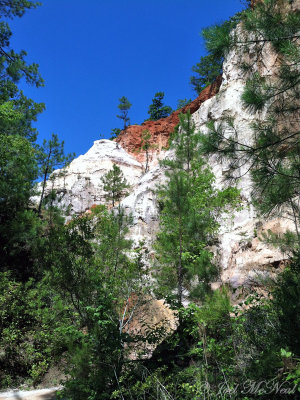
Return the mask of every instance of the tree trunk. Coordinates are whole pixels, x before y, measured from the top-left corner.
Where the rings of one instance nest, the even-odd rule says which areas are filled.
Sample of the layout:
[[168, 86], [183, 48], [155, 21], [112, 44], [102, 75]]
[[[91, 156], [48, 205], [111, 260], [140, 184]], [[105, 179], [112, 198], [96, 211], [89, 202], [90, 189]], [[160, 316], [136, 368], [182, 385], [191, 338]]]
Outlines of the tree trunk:
[[46, 168], [44, 175], [43, 182], [42, 191], [39, 204], [38, 210], [38, 214], [40, 217], [41, 213], [41, 209], [44, 196], [44, 194], [46, 183], [48, 172], [48, 168]]
[[[182, 258], [182, 234], [181, 229], [180, 227], [179, 236], [179, 258], [177, 271], [178, 291], [178, 305], [181, 306], [182, 306], [182, 302], [183, 282], [183, 277]], [[180, 220], [180, 225], [181, 223], [181, 218]]]
[[43, 181], [42, 191], [39, 204], [38, 210], [38, 214], [40, 217], [41, 213], [42, 201], [43, 201], [45, 188], [48, 174], [49, 168], [49, 163], [52, 151], [52, 150], [50, 147], [48, 156], [47, 158], [45, 171]]
[[148, 170], [149, 158], [149, 153], [147, 149], [146, 152], [146, 159], [145, 174]]

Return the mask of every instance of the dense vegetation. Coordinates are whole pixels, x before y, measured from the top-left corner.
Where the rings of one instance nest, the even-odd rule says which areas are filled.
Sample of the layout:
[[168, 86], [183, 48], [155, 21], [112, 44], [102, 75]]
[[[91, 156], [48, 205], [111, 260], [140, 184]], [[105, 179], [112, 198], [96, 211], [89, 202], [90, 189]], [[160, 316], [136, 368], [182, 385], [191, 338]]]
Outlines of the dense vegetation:
[[[128, 186], [120, 169], [116, 166], [101, 179], [108, 204], [93, 208], [90, 214], [74, 217], [66, 224], [55, 191], [45, 194], [44, 185], [55, 167], [64, 167], [74, 155], [64, 156], [63, 147], [56, 135], [39, 147], [36, 142], [37, 133], [31, 125], [45, 106], [25, 97], [17, 85], [22, 78], [39, 87], [43, 83], [36, 64], [26, 65], [25, 52], [15, 53], [9, 46], [10, 31], [7, 22], [1, 22], [0, 45], [0, 173], [0, 386], [4, 388], [25, 383], [35, 386], [52, 366], [57, 365], [66, 372], [62, 399], [202, 399], [243, 400], [296, 399], [299, 392], [300, 372], [300, 321], [299, 176], [299, 46], [300, 12], [290, 12], [288, 0], [267, 0], [224, 23], [204, 30], [209, 55], [199, 67], [198, 89], [221, 72], [223, 59], [230, 50], [246, 52], [249, 46], [269, 46], [280, 55], [281, 65], [277, 79], [267, 79], [252, 72], [252, 64], [242, 66], [248, 78], [242, 99], [251, 112], [261, 112], [253, 129], [254, 143], [239, 143], [236, 135], [238, 128], [230, 117], [220, 125], [209, 122], [209, 135], [197, 132], [190, 114], [180, 115], [180, 122], [172, 137], [173, 158], [162, 163], [167, 182], [157, 189], [160, 212], [160, 228], [154, 247], [156, 256], [152, 266], [143, 265], [142, 248], [134, 248], [126, 236], [131, 220], [119, 204]], [[249, 289], [239, 304], [231, 305], [232, 288], [224, 286], [212, 292], [211, 283], [219, 274], [219, 267], [213, 257], [212, 248], [217, 239], [220, 214], [229, 216], [241, 207], [239, 192], [232, 183], [238, 180], [243, 167], [250, 170], [254, 183], [253, 202], [262, 216], [282, 212], [295, 223], [295, 232], [279, 237], [271, 233], [264, 239], [290, 253], [289, 264], [276, 280], [267, 282], [259, 290]], [[167, 302], [177, 316], [177, 329], [170, 334], [162, 325], [153, 330], [145, 321], [143, 333], [130, 329], [136, 311], [147, 306], [153, 293]], [[230, 186], [220, 191], [215, 188], [213, 174], [204, 159], [211, 154], [230, 159]], [[21, 17], [26, 10], [38, 6], [33, 0], [0, 1], [0, 17]], [[121, 118], [126, 128], [130, 104], [125, 97], [120, 102]], [[167, 111], [161, 104], [151, 109], [153, 119]], [[144, 131], [142, 147], [146, 154], [149, 150], [149, 131]], [[38, 192], [35, 182], [38, 176], [43, 179]], [[146, 356], [150, 345], [155, 349], [151, 358]], [[240, 35], [235, 35], [233, 29], [239, 23]], [[228, 126], [233, 131], [232, 137], [228, 135]]]

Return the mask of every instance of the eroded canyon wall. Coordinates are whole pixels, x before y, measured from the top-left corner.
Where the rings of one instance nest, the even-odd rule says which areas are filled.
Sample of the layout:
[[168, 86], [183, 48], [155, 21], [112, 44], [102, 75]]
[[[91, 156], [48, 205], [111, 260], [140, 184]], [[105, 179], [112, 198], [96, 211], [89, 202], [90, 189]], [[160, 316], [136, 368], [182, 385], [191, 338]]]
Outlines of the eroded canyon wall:
[[[130, 236], [137, 245], [143, 244], [147, 262], [153, 257], [152, 246], [158, 227], [158, 207], [155, 193], [158, 184], [164, 181], [165, 177], [163, 169], [157, 159], [170, 157], [171, 153], [167, 148], [170, 135], [179, 121], [178, 116], [179, 112], [185, 112], [189, 109], [197, 127], [201, 131], [208, 134], [207, 122], [212, 121], [230, 134], [232, 129], [225, 121], [230, 117], [233, 122], [237, 140], [251, 143], [253, 137], [252, 122], [265, 117], [263, 112], [252, 113], [240, 100], [247, 78], [243, 64], [247, 63], [252, 65], [252, 71], [258, 71], [262, 76], [269, 77], [276, 76], [280, 63], [270, 44], [266, 43], [259, 49], [255, 43], [245, 51], [243, 47], [237, 47], [228, 53], [223, 66], [223, 75], [211, 86], [207, 88], [190, 104], [183, 109], [176, 111], [168, 117], [157, 121], [147, 121], [140, 125], [132, 125], [122, 132], [116, 141], [102, 140], [96, 141], [91, 149], [84, 155], [79, 157], [70, 164], [61, 176], [61, 171], [56, 171], [54, 183], [48, 182], [48, 191], [52, 184], [61, 195], [63, 205], [70, 208], [71, 214], [79, 214], [86, 211], [94, 204], [104, 203], [101, 178], [115, 163], [120, 166], [131, 187], [129, 195], [120, 202], [126, 211], [133, 215], [133, 223], [130, 229]], [[241, 191], [242, 209], [234, 213], [233, 217], [222, 220], [218, 243], [213, 249], [221, 269], [220, 281], [214, 283], [215, 288], [224, 282], [233, 287], [252, 285], [258, 285], [261, 278], [275, 274], [283, 267], [288, 256], [259, 240], [261, 233], [270, 229], [278, 234], [294, 227], [289, 221], [279, 216], [268, 220], [260, 218], [253, 207], [251, 200], [252, 184], [250, 175], [247, 171], [248, 166], [244, 165], [239, 172], [238, 186]], [[223, 187], [227, 184], [225, 178], [228, 167], [228, 162], [218, 160], [215, 155], [207, 160], [216, 177], [216, 186]], [[145, 154], [140, 151], [142, 132], [147, 129], [150, 133], [152, 148], [150, 170], [144, 174]], [[237, 34], [241, 34], [237, 26]]]

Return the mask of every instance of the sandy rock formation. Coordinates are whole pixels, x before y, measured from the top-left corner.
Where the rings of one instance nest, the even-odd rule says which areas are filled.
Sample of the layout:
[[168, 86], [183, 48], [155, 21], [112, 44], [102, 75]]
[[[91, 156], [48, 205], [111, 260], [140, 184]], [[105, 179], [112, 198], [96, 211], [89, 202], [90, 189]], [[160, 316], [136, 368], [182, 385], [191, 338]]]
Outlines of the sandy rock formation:
[[46, 195], [52, 188], [56, 190], [58, 199], [60, 199], [60, 206], [68, 209], [70, 214], [79, 214], [84, 212], [90, 208], [93, 204], [103, 204], [105, 201], [101, 178], [106, 173], [112, 168], [113, 164], [118, 165], [124, 174], [127, 181], [133, 190], [137, 184], [142, 173], [142, 165], [133, 157], [129, 154], [117, 143], [106, 139], [95, 141], [93, 146], [89, 149], [87, 153], [78, 157], [71, 162], [70, 165], [63, 170], [56, 170], [52, 175], [51, 179], [47, 182]]
[[[164, 337], [177, 328], [178, 324], [178, 317], [175, 311], [170, 308], [163, 300], [159, 300], [149, 297], [134, 311], [132, 319], [126, 330], [128, 332], [133, 336], [141, 336], [146, 337], [151, 332], [160, 332], [160, 342], [162, 342]], [[154, 349], [157, 347], [158, 343], [153, 343], [138, 341], [128, 345], [128, 353], [127, 357], [132, 360], [150, 357]]]
[[[178, 113], [190, 109], [197, 128], [204, 133], [208, 133], [207, 122], [212, 121], [218, 126], [222, 126], [225, 132], [232, 135], [232, 127], [225, 123], [228, 117], [232, 118], [238, 141], [250, 144], [253, 137], [251, 125], [255, 120], [264, 118], [264, 112], [251, 113], [242, 103], [241, 97], [247, 77], [245, 71], [241, 66], [243, 62], [250, 63], [252, 72], [257, 71], [265, 77], [276, 77], [280, 61], [268, 43], [264, 43], [259, 50], [255, 43], [245, 52], [242, 47], [229, 52], [223, 66], [223, 76], [214, 84], [203, 91], [191, 104], [163, 119], [156, 121], [147, 121], [140, 126], [136, 125], [131, 126], [121, 133], [116, 142], [105, 140], [96, 141], [91, 149], [84, 155], [73, 161], [65, 171], [63, 176], [59, 176], [61, 171], [55, 172], [54, 186], [62, 195], [63, 205], [71, 207], [71, 213], [82, 213], [93, 204], [103, 203], [103, 193], [100, 179], [115, 163], [119, 165], [131, 185], [131, 192], [121, 203], [125, 210], [133, 216], [133, 222], [130, 232], [130, 236], [138, 246], [142, 242], [149, 262], [153, 256], [152, 247], [158, 227], [158, 206], [155, 192], [158, 184], [162, 183], [165, 178], [163, 170], [157, 163], [157, 158], [171, 157], [171, 150], [163, 150], [167, 145], [170, 134], [178, 123]], [[285, 219], [263, 220], [258, 217], [251, 203], [252, 184], [250, 175], [247, 171], [248, 166], [244, 165], [238, 172], [241, 177], [238, 184], [240, 189], [243, 207], [241, 211], [235, 212], [233, 220], [222, 220], [219, 238], [219, 242], [214, 251], [221, 267], [220, 281], [214, 283], [215, 287], [225, 282], [234, 287], [242, 285], [253, 285], [258, 272], [261, 276], [270, 275], [285, 263], [287, 256], [259, 241], [260, 233], [269, 228], [280, 233], [293, 228], [292, 224]], [[151, 142], [155, 146], [152, 163], [148, 172], [144, 175], [143, 170], [144, 153], [138, 153], [141, 143], [141, 134], [146, 128], [151, 134]], [[226, 186], [225, 176], [228, 169], [228, 163], [219, 161], [213, 156], [207, 159], [216, 177], [216, 186], [222, 187]]]
[[147, 249], [151, 252], [152, 243], [155, 237], [159, 227], [159, 215], [156, 194], [157, 186], [162, 183], [165, 179], [163, 171], [160, 166], [156, 166], [141, 177], [139, 183], [129, 196], [122, 200], [121, 204], [124, 208], [127, 214], [132, 214], [133, 218], [133, 223], [130, 232], [130, 236], [136, 244], [143, 242], [146, 249]]
[[[279, 233], [294, 229], [292, 222], [282, 218], [267, 221], [259, 218], [251, 202], [252, 183], [250, 175], [247, 171], [249, 165], [245, 165], [237, 172], [241, 177], [238, 184], [241, 193], [243, 210], [235, 212], [233, 220], [222, 220], [219, 238], [219, 243], [214, 250], [221, 269], [221, 274], [219, 282], [215, 282], [214, 287], [226, 283], [235, 288], [241, 285], [248, 286], [259, 285], [262, 277], [270, 276], [286, 263], [287, 255], [267, 245], [258, 239], [263, 231], [270, 230]], [[255, 44], [246, 52], [233, 50], [229, 53], [224, 63], [222, 81], [218, 94], [212, 97], [205, 95], [206, 100], [198, 103], [199, 107], [193, 112], [193, 118], [198, 129], [204, 133], [208, 133], [207, 122], [212, 121], [218, 126], [222, 125], [225, 132], [232, 133], [232, 128], [226, 124], [226, 118], [231, 117], [234, 121], [234, 126], [238, 141], [250, 144], [253, 136], [251, 124], [259, 118], [265, 118], [263, 113], [254, 114], [242, 104], [241, 97], [246, 80], [245, 72], [241, 67], [242, 61], [252, 62], [252, 70], [257, 71], [263, 76], [270, 77], [276, 76], [280, 61], [269, 44], [264, 44], [259, 52]], [[164, 174], [160, 166], [156, 166], [143, 176], [135, 190], [122, 203], [126, 210], [133, 214], [133, 224], [130, 235], [137, 242], [144, 240], [146, 248], [151, 249], [151, 245], [158, 227], [158, 214], [155, 193], [156, 186], [164, 179]], [[140, 135], [147, 125], [146, 123], [139, 127], [135, 126], [122, 134], [119, 141], [130, 152], [134, 155], [134, 148], [139, 145]], [[228, 169], [228, 163], [218, 161], [214, 155], [208, 161], [216, 177], [216, 185], [221, 188], [226, 185], [225, 176]], [[160, 141], [167, 141], [168, 131], [161, 120], [156, 124], [150, 125], [153, 129], [157, 128], [157, 132], [152, 132], [153, 141], [158, 137]], [[162, 157], [169, 157], [170, 153], [166, 150]], [[153, 256], [150, 250], [149, 259]]]
[[152, 165], [157, 165], [157, 160], [162, 150], [168, 148], [169, 138], [175, 127], [179, 123], [179, 119], [178, 115], [181, 113], [185, 113], [190, 109], [191, 114], [195, 113], [204, 102], [217, 94], [221, 83], [221, 77], [220, 75], [213, 84], [204, 89], [196, 99], [184, 107], [174, 112], [170, 116], [154, 121], [146, 121], [140, 125], [132, 125], [126, 128], [126, 130], [122, 131], [116, 140], [127, 152], [135, 157], [138, 161], [143, 162], [145, 161], [145, 154], [140, 151], [141, 147], [141, 140], [143, 130], [148, 130], [151, 135], [150, 143], [153, 148], [150, 150]]
[[[235, 173], [241, 177], [238, 182], [238, 187], [241, 191], [243, 210], [236, 212], [232, 221], [223, 221], [219, 237], [219, 245], [216, 250], [221, 268], [221, 282], [229, 283], [232, 287], [259, 284], [257, 277], [270, 276], [276, 268], [283, 265], [287, 259], [287, 255], [259, 240], [261, 233], [270, 230], [277, 233], [282, 233], [288, 230], [294, 230], [293, 223], [287, 219], [279, 218], [265, 220], [258, 217], [251, 201], [252, 184], [249, 169], [249, 164], [246, 164]], [[208, 100], [193, 114], [193, 118], [199, 130], [208, 133], [207, 122], [212, 119], [216, 127], [222, 126], [223, 131], [229, 135], [234, 133], [239, 143], [251, 144], [253, 137], [252, 123], [265, 117], [263, 112], [252, 113], [242, 102], [241, 97], [247, 77], [241, 66], [244, 61], [252, 64], [252, 71], [258, 71], [262, 76], [275, 78], [281, 62], [269, 43], [264, 43], [259, 50], [255, 43], [244, 53], [243, 48], [230, 51], [223, 66], [223, 80], [218, 95]], [[225, 176], [229, 167], [227, 162], [217, 161], [216, 156], [211, 156], [208, 161], [216, 178], [217, 187], [222, 187], [226, 185]], [[234, 131], [226, 122], [229, 116], [234, 122]]]

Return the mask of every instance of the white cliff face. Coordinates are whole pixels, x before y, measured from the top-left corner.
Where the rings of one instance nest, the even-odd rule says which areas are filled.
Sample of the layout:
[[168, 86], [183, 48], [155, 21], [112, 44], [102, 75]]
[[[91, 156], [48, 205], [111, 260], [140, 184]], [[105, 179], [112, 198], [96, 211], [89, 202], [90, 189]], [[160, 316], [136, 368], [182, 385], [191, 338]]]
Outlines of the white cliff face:
[[142, 173], [142, 166], [135, 158], [130, 155], [115, 142], [103, 139], [95, 141], [93, 146], [89, 149], [87, 153], [78, 157], [71, 162], [70, 165], [63, 170], [56, 170], [47, 184], [46, 192], [53, 188], [57, 190], [58, 198], [61, 198], [60, 205], [69, 209], [70, 214], [79, 214], [84, 212], [94, 204], [103, 204], [105, 200], [103, 191], [101, 178], [112, 168], [113, 164], [118, 164], [132, 190], [134, 189], [137, 184]]
[[[158, 164], [152, 163], [148, 172], [144, 175], [142, 165], [116, 143], [108, 140], [98, 140], [86, 154], [78, 157], [63, 171], [56, 171], [53, 185], [62, 196], [62, 205], [69, 206], [71, 214], [84, 212], [94, 204], [100, 204], [104, 202], [101, 178], [115, 163], [120, 167], [131, 188], [129, 195], [120, 202], [127, 212], [132, 215], [133, 221], [129, 235], [137, 246], [143, 241], [147, 262], [153, 257], [152, 246], [159, 227], [159, 214], [156, 196], [157, 186], [165, 181], [164, 171]], [[259, 219], [251, 203], [252, 184], [250, 175], [247, 171], [248, 165], [244, 166], [239, 172], [241, 177], [238, 182], [241, 193], [243, 209], [234, 213], [233, 219], [222, 221], [219, 237], [219, 244], [214, 250], [221, 269], [220, 281], [215, 283], [214, 288], [223, 283], [229, 283], [232, 287], [257, 284], [258, 276], [263, 277], [273, 275], [285, 262], [287, 256], [259, 240], [260, 235], [270, 229], [278, 234], [294, 227], [289, 221], [278, 218], [270, 221]], [[223, 122], [230, 116], [234, 121], [234, 126], [238, 141], [250, 144], [253, 136], [251, 125], [257, 118], [263, 118], [262, 114], [254, 114], [244, 107], [241, 101], [241, 96], [246, 80], [245, 71], [240, 67], [243, 61], [252, 62], [253, 68], [265, 76], [275, 76], [278, 66], [277, 57], [266, 44], [260, 53], [253, 45], [247, 53], [233, 51], [229, 53], [223, 66], [223, 81], [219, 93], [214, 97], [204, 102], [193, 115], [196, 126], [202, 133], [207, 133], [207, 122], [213, 120], [217, 126], [221, 125], [232, 135], [232, 129]], [[225, 177], [228, 167], [226, 162], [220, 162], [213, 155], [208, 161], [216, 178], [216, 184], [220, 189], [226, 185]], [[161, 152], [160, 157], [171, 157], [170, 151]], [[48, 185], [48, 191], [51, 187], [51, 181]]]
[[[294, 230], [293, 224], [288, 220], [281, 218], [266, 220], [259, 218], [251, 202], [252, 183], [250, 173], [246, 172], [250, 166], [246, 164], [237, 172], [241, 177], [238, 182], [238, 187], [241, 191], [242, 205], [242, 210], [234, 213], [233, 218], [222, 221], [219, 237], [219, 244], [214, 251], [221, 269], [220, 281], [213, 284], [214, 288], [223, 283], [227, 283], [233, 287], [258, 285], [263, 278], [273, 276], [283, 267], [288, 257], [277, 249], [267, 245], [258, 238], [270, 229], [275, 233], [281, 233], [287, 230]], [[240, 67], [243, 61], [251, 62], [253, 66], [252, 70], [257, 71], [264, 76], [276, 76], [278, 65], [277, 55], [273, 53], [268, 43], [260, 51], [253, 45], [247, 53], [232, 50], [228, 55], [223, 66], [223, 81], [219, 93], [214, 97], [204, 102], [192, 116], [197, 128], [204, 133], [208, 133], [207, 122], [214, 121], [217, 126], [221, 125], [228, 131], [228, 135], [232, 135], [232, 128], [225, 124], [226, 118], [231, 117], [234, 121], [235, 134], [238, 141], [250, 145], [254, 134], [250, 125], [259, 118], [264, 118], [263, 114], [250, 112], [242, 103], [241, 98], [246, 80], [245, 71]], [[159, 225], [157, 203], [155, 194], [156, 186], [165, 179], [162, 169], [158, 166], [143, 176], [135, 190], [121, 203], [133, 216], [133, 225], [130, 232], [130, 237], [136, 241], [144, 240], [146, 247], [150, 249]], [[225, 176], [228, 169], [227, 163], [218, 161], [213, 155], [208, 161], [216, 178], [216, 186], [221, 188], [226, 186]], [[169, 157], [170, 152], [166, 151], [165, 157]], [[149, 256], [150, 260], [152, 255], [150, 250]]]
[[[269, 229], [276, 233], [281, 233], [287, 230], [294, 230], [293, 224], [288, 220], [281, 218], [267, 221], [258, 217], [251, 203], [252, 184], [248, 163], [236, 172], [240, 178], [237, 185], [241, 192], [243, 210], [235, 212], [233, 220], [222, 221], [217, 252], [221, 269], [221, 282], [229, 283], [233, 288], [242, 285], [254, 285], [258, 283], [260, 278], [266, 277], [278, 272], [278, 268], [283, 266], [288, 256], [260, 241], [261, 234]], [[235, 134], [236, 141], [251, 145], [253, 136], [252, 123], [260, 118], [264, 118], [263, 114], [250, 112], [243, 104], [241, 98], [246, 80], [245, 72], [241, 67], [242, 61], [252, 62], [252, 71], [258, 71], [263, 77], [276, 76], [278, 65], [277, 55], [273, 53], [268, 44], [263, 46], [261, 53], [253, 44], [247, 53], [234, 50], [229, 53], [224, 64], [223, 81], [219, 93], [207, 101], [192, 115], [197, 127], [202, 133], [208, 133], [207, 122], [211, 120], [218, 126], [222, 126], [229, 135]], [[225, 176], [228, 169], [227, 163], [218, 161], [213, 155], [208, 161], [216, 178], [216, 185], [221, 188], [226, 185]], [[229, 116], [234, 122], [234, 133], [225, 121]]]
[[129, 196], [122, 200], [121, 205], [125, 210], [127, 214], [131, 214], [133, 218], [132, 225], [130, 229], [130, 237], [134, 242], [137, 245], [144, 243], [144, 249], [149, 251], [149, 256], [151, 259], [153, 241], [154, 241], [159, 228], [159, 211], [156, 193], [159, 185], [165, 181], [164, 169], [159, 166], [156, 166], [141, 177], [138, 184]]

